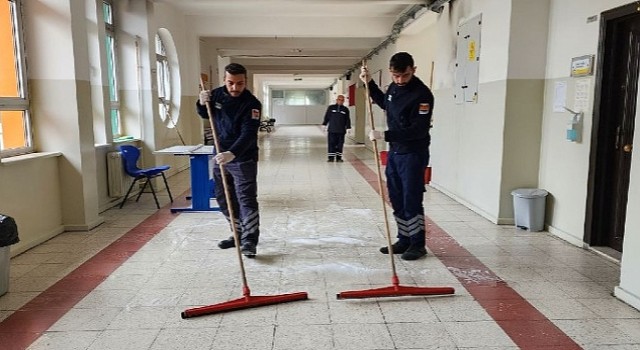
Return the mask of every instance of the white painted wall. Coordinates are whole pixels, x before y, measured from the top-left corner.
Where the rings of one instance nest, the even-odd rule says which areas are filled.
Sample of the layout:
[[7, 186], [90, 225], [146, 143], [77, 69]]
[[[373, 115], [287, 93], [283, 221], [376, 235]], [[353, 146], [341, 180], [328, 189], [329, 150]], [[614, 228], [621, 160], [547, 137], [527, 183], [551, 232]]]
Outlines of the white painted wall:
[[[629, 3], [625, 0], [582, 1], [578, 0], [552, 0], [550, 11], [549, 40], [547, 52], [547, 61], [543, 132], [540, 167], [540, 185], [550, 191], [553, 195], [552, 213], [549, 217], [549, 231], [578, 245], [582, 244], [584, 233], [587, 181], [590, 154], [593, 111], [592, 112], [594, 81], [593, 77], [586, 78], [591, 83], [590, 102], [584, 116], [582, 143], [571, 143], [564, 140], [565, 127], [570, 114], [553, 112], [552, 108], [554, 84], [558, 81], [566, 82], [568, 86], [567, 99], [571, 108], [575, 94], [575, 84], [580, 78], [571, 78], [569, 69], [571, 58], [589, 54], [597, 54], [599, 35], [599, 21], [586, 23], [587, 17], [599, 14], [604, 11]], [[638, 171], [639, 157], [633, 154], [632, 165], [624, 244], [621, 265], [621, 280], [615, 295], [640, 309], [640, 281], [637, 277], [640, 273], [640, 243], [640, 217], [634, 215], [640, 207], [640, 175]], [[640, 147], [640, 138], [635, 136], [634, 147]]]
[[[74, 0], [66, 2], [56, 0], [24, 1], [25, 50], [29, 58], [29, 79], [33, 126], [35, 130], [35, 148], [39, 153], [2, 160], [0, 167], [0, 211], [15, 218], [19, 226], [21, 242], [10, 247], [13, 256], [67, 230], [89, 230], [102, 222], [99, 212], [119, 202], [107, 196], [106, 153], [116, 147], [108, 142], [97, 147], [94, 133], [95, 119], [97, 115], [104, 114], [104, 88], [99, 56], [100, 47], [90, 43], [100, 31], [94, 20], [99, 17], [93, 13], [102, 3], [98, 0]], [[189, 166], [186, 157], [157, 157], [152, 154], [153, 150], [179, 143], [175, 129], [166, 128], [157, 117], [157, 94], [155, 90], [155, 71], [154, 36], [158, 28], [165, 28], [170, 31], [175, 43], [175, 60], [181, 66], [176, 81], [179, 88], [184, 86], [182, 77], [198, 75], [197, 58], [189, 59], [197, 44], [196, 36], [187, 34], [183, 16], [175, 16], [175, 11], [163, 4], [155, 4], [145, 1], [127, 2], [117, 1], [119, 32], [121, 105], [128, 132], [143, 139], [146, 154], [141, 165], [170, 164], [174, 173]], [[197, 87], [189, 87], [189, 95], [177, 90], [176, 109], [189, 121], [196, 119], [193, 107]], [[177, 124], [187, 142], [201, 139], [201, 132], [194, 133], [188, 122]], [[136, 60], [135, 41], [140, 45], [140, 61]], [[29, 183], [28, 189], [14, 185], [18, 183]], [[198, 80], [192, 77], [188, 81]]]
[[87, 22], [85, 18], [86, 3], [82, 0], [63, 2], [52, 0], [24, 3], [25, 18], [25, 38], [28, 60], [30, 89], [33, 112], [33, 127], [40, 132], [35, 133], [36, 150], [62, 153], [59, 163], [60, 183], [56, 184], [64, 195], [61, 199], [63, 225], [69, 230], [85, 230], [100, 224], [103, 220], [98, 214], [97, 181], [95, 175], [95, 161], [91, 98], [89, 54], [87, 40]]
[[[634, 214], [640, 212], [640, 153], [636, 152], [632, 156], [631, 183], [630, 183], [628, 204], [627, 209], [627, 219], [625, 227], [625, 232], [621, 270], [620, 283], [615, 292], [616, 296], [640, 310], [640, 279], [637, 277], [640, 276], [640, 237], [640, 217]], [[633, 148], [640, 149], [640, 138], [635, 136]], [[640, 113], [636, 113], [636, 121], [640, 120], [638, 116]]]
[[[9, 247], [12, 257], [51, 238], [64, 231], [62, 215], [62, 195], [60, 186], [59, 167], [59, 154], [49, 153], [34, 157], [13, 157], [9, 159], [3, 159], [0, 164], [0, 213], [13, 217], [16, 221], [18, 227], [20, 242]], [[28, 184], [28, 186], [16, 186], [16, 184]]]
[[[593, 90], [595, 84], [593, 77], [583, 78], [570, 78], [570, 68], [571, 58], [589, 54], [596, 54], [599, 36], [599, 21], [586, 23], [587, 17], [599, 14], [604, 11], [629, 2], [617, 0], [609, 0], [584, 2], [577, 0], [551, 1], [549, 34], [549, 41], [547, 53], [547, 61], [544, 115], [539, 181], [541, 186], [549, 191], [553, 197], [553, 206], [548, 230], [576, 243], [583, 241], [586, 205], [588, 168], [591, 143]], [[565, 128], [571, 114], [553, 112], [553, 102], [554, 86], [556, 82], [566, 82], [568, 86], [567, 97], [568, 107], [572, 109], [575, 87], [575, 82], [580, 79], [589, 79], [591, 86], [589, 109], [585, 111], [581, 143], [574, 143], [565, 141]]]
[[[509, 63], [509, 29], [511, 14], [511, 3], [498, 0], [488, 0], [474, 1], [463, 0], [455, 2], [440, 15], [435, 25], [428, 27], [427, 31], [435, 32], [427, 37], [434, 38], [435, 48], [421, 60], [435, 60], [433, 91], [435, 96], [434, 119], [434, 127], [432, 131], [431, 163], [433, 170], [432, 185], [460, 201], [495, 223], [499, 221], [501, 201], [505, 201], [501, 184], [502, 180], [505, 116], [505, 109], [507, 94], [507, 86], [506, 82]], [[457, 31], [457, 26], [482, 13], [482, 24], [480, 45], [479, 96], [478, 102], [456, 105], [453, 100]]]

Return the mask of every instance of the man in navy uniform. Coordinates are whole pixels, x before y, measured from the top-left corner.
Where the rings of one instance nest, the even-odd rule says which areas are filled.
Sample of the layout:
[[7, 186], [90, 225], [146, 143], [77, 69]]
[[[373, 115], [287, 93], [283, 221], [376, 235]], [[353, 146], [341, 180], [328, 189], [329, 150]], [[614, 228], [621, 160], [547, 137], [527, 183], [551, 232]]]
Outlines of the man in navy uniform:
[[[416, 69], [412, 56], [405, 52], [398, 52], [391, 57], [389, 65], [392, 81], [386, 92], [382, 91], [371, 78], [366, 68], [362, 66], [360, 78], [368, 84], [371, 100], [386, 111], [387, 131], [370, 130], [369, 140], [383, 140], [390, 143], [386, 168], [385, 172], [388, 192], [398, 229], [397, 240], [392, 246], [393, 254], [401, 254], [403, 260], [415, 260], [427, 255], [425, 244], [425, 221], [423, 203], [425, 169], [429, 163], [430, 128], [434, 99], [432, 92], [415, 74]], [[379, 248], [383, 254], [389, 254], [389, 247]]]
[[[255, 257], [259, 238], [259, 211], [257, 197], [258, 128], [260, 124], [262, 104], [246, 87], [247, 73], [245, 66], [235, 63], [231, 63], [225, 67], [224, 85], [210, 91], [202, 90], [196, 105], [198, 114], [203, 118], [209, 118], [206, 106], [207, 101], [209, 103], [220, 148], [215, 155], [214, 175], [216, 198], [222, 213], [230, 223], [229, 207], [231, 204], [234, 214], [235, 224], [240, 241], [242, 255], [249, 257]], [[220, 166], [224, 166], [229, 191], [232, 203], [227, 203], [224, 191]], [[235, 248], [235, 241], [233, 236], [219, 242], [218, 246], [222, 249]]]
[[351, 128], [350, 120], [349, 109], [343, 105], [345, 99], [343, 95], [337, 95], [336, 104], [331, 105], [327, 108], [322, 125], [324, 126], [328, 133], [328, 162], [334, 162], [334, 157], [337, 162], [343, 162], [342, 155], [346, 131]]

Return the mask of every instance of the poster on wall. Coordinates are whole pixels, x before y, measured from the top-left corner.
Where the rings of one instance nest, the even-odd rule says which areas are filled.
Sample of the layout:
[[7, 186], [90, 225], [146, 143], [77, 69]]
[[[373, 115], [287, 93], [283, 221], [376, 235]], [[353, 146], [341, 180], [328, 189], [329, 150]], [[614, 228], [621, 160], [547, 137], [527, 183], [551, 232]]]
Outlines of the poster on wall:
[[554, 88], [553, 111], [554, 112], [564, 113], [566, 104], [567, 86], [567, 81], [559, 81], [554, 83]]
[[593, 71], [594, 55], [583, 55], [585, 56], [576, 57], [572, 58], [571, 65], [571, 77], [580, 77], [592, 75]]
[[584, 112], [589, 110], [590, 99], [589, 98], [589, 93], [591, 90], [591, 80], [588, 78], [584, 78], [576, 81], [575, 86], [574, 106], [574, 110], [578, 112]]

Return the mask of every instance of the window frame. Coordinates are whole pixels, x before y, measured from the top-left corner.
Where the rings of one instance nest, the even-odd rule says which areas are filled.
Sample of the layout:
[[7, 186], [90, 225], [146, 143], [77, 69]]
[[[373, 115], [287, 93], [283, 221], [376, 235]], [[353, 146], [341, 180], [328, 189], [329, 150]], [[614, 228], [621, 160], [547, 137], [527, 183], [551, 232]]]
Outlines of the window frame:
[[[324, 105], [327, 97], [326, 94], [326, 90], [320, 89], [273, 89], [271, 92], [271, 100], [275, 105], [294, 106], [311, 106]], [[319, 96], [322, 95], [320, 100], [313, 98]], [[318, 102], [320, 103], [313, 103]]]
[[108, 112], [109, 123], [112, 133], [112, 139], [115, 140], [123, 136], [124, 132], [122, 128], [122, 117], [120, 109], [121, 107], [119, 95], [119, 87], [118, 50], [118, 42], [116, 34], [116, 18], [113, 0], [102, 0], [103, 12], [103, 18], [105, 26], [105, 32], [104, 45], [105, 43], [106, 66], [109, 94], [109, 114]]

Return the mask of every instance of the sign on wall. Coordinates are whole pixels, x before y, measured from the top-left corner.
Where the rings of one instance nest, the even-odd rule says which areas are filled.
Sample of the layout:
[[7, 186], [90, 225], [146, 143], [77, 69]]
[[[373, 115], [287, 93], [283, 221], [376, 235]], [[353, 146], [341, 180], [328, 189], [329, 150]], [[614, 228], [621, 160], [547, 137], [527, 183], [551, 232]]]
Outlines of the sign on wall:
[[571, 77], [579, 77], [593, 75], [593, 71], [594, 55], [583, 55], [585, 56], [576, 57], [572, 58], [571, 65]]
[[456, 68], [455, 73], [454, 99], [456, 104], [471, 103], [476, 103], [478, 98], [479, 65], [480, 55], [480, 38], [482, 15], [480, 14], [459, 26], [457, 36]]

